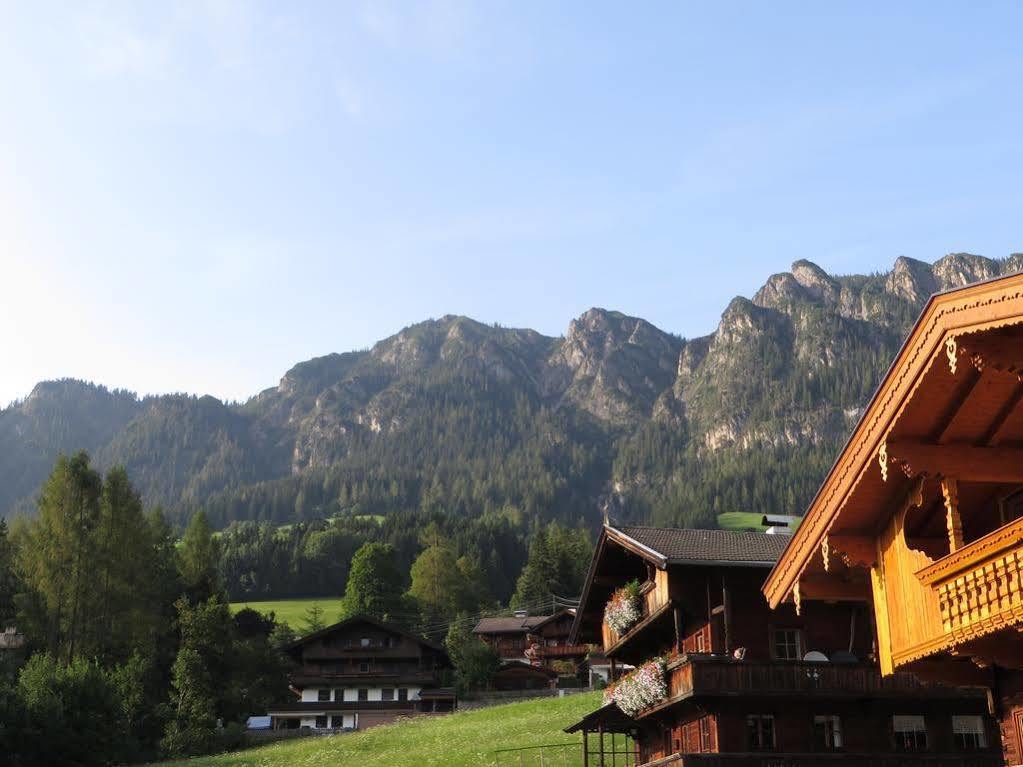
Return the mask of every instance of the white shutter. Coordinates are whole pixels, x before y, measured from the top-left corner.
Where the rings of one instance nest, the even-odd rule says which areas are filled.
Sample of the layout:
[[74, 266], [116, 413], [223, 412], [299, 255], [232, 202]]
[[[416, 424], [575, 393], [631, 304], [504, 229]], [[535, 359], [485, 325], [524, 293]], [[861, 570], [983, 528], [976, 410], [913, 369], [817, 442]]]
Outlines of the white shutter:
[[978, 715], [954, 715], [952, 718], [953, 734], [972, 734], [983, 735], [984, 731], [983, 718]]
[[893, 727], [896, 732], [905, 732], [926, 731], [924, 716], [920, 715], [893, 715]]

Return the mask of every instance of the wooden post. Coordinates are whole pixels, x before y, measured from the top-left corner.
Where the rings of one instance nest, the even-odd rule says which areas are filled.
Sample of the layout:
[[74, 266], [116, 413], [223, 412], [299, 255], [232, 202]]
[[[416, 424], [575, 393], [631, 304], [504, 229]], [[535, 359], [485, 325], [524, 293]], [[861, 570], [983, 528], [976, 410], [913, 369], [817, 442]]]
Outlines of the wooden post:
[[613, 730], [611, 734], [612, 760], [612, 767], [615, 767], [616, 763], [616, 734]]
[[941, 487], [946, 508], [946, 518], [950, 552], [951, 554], [964, 546], [962, 525], [958, 502], [958, 496], [957, 479], [950, 477], [946, 477], [941, 479]]
[[539, 749], [539, 757], [540, 767], [546, 767], [544, 757], [544, 753], [542, 745]]
[[727, 585], [726, 576], [722, 573], [722, 599], [724, 611], [723, 619], [724, 635], [724, 651], [726, 655], [730, 653], [731, 618], [730, 603], [730, 597]]
[[610, 682], [612, 683], [616, 681], [616, 662], [614, 658], [610, 658], [610, 669], [609, 673], [610, 677]]
[[589, 767], [589, 761], [588, 756], [589, 752], [588, 747], [588, 730], [583, 728], [583, 767]]
[[599, 760], [600, 767], [606, 767], [605, 759], [604, 746], [604, 732], [603, 725], [600, 725], [598, 729], [599, 735], [599, 749], [600, 747], [599, 755], [600, 759]]

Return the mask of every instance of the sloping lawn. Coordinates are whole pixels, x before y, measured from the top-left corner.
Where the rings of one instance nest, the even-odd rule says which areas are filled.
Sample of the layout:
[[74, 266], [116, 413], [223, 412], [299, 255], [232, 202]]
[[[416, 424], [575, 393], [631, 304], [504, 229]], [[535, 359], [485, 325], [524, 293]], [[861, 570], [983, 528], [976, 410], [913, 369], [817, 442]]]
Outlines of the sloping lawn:
[[323, 611], [322, 617], [324, 624], [329, 625], [338, 621], [341, 609], [342, 598], [338, 597], [318, 597], [320, 598], [275, 600], [267, 601], [233, 602], [230, 606], [232, 612], [236, 612], [244, 608], [249, 607], [261, 613], [274, 612], [278, 622], [286, 622], [293, 629], [300, 633], [305, 621], [307, 612], [313, 605], [319, 604]]
[[[600, 693], [583, 693], [560, 698], [540, 699], [435, 717], [420, 717], [374, 728], [361, 732], [324, 737], [306, 737], [228, 754], [164, 763], [161, 767], [494, 767], [495, 750], [556, 743], [577, 743], [577, 747], [546, 754], [547, 765], [575, 767], [581, 763], [581, 741], [578, 735], [567, 735], [561, 730], [600, 706]], [[535, 754], [527, 751], [522, 763], [528, 767], [539, 763]], [[518, 765], [518, 757], [502, 757], [502, 765]]]

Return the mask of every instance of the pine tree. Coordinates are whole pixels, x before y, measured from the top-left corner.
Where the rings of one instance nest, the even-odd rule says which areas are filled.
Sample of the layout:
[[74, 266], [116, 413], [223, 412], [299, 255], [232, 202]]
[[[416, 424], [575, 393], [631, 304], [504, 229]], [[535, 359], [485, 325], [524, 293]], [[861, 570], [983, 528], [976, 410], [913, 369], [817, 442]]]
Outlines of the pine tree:
[[342, 603], [341, 619], [360, 613], [384, 620], [400, 614], [402, 607], [402, 585], [404, 578], [398, 566], [396, 549], [391, 544], [368, 543], [360, 547], [353, 557]]
[[205, 512], [199, 511], [192, 517], [184, 534], [179, 552], [179, 570], [186, 593], [193, 604], [201, 603], [221, 594], [221, 590], [218, 569], [218, 546]]

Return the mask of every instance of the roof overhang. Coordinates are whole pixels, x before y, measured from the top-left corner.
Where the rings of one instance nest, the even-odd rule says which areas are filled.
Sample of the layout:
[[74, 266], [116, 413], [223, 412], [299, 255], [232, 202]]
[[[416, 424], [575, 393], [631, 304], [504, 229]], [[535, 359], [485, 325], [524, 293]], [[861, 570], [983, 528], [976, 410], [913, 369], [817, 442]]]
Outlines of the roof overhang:
[[[783, 554], [767, 578], [763, 591], [773, 608], [790, 596], [801, 575], [847, 508], [850, 500], [871, 467], [877, 469], [879, 457], [893, 427], [904, 413], [934, 364], [946, 364], [955, 356], [956, 338], [969, 334], [995, 330], [1023, 322], [1023, 275], [1019, 274], [983, 282], [931, 296], [813, 500], [802, 523], [793, 534]], [[860, 504], [857, 515], [874, 514], [879, 526], [887, 509], [882, 505]]]

